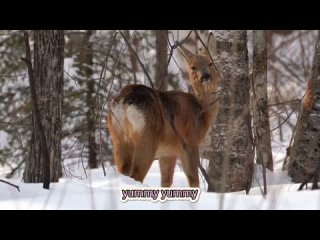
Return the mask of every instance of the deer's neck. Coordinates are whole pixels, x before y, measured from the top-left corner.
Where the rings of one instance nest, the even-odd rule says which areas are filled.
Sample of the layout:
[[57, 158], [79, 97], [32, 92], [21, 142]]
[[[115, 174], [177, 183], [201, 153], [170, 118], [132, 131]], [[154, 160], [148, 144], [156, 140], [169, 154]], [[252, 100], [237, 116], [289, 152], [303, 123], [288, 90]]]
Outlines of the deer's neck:
[[198, 92], [194, 91], [194, 95], [201, 106], [201, 109], [198, 121], [199, 121], [199, 126], [202, 126], [198, 128], [199, 134], [199, 139], [201, 143], [203, 141], [208, 130], [215, 120], [218, 112], [219, 107], [219, 103], [218, 94], [214, 91], [210, 91], [203, 93]]
[[207, 91], [195, 91], [195, 88], [194, 90], [194, 94], [201, 106], [201, 110], [199, 118], [200, 124], [202, 125], [202, 129], [200, 131], [200, 135], [199, 135], [201, 142], [204, 138], [206, 133], [210, 126], [212, 126], [212, 125], [216, 118], [218, 112], [219, 106], [219, 96], [216, 90], [216, 88], [211, 88], [210, 92], [207, 88]]
[[203, 89], [199, 90], [201, 91], [194, 90], [195, 96], [200, 104], [201, 104], [202, 110], [202, 112], [210, 114], [210, 113], [214, 113], [217, 111], [219, 99], [218, 100], [218, 95], [216, 91], [217, 90], [211, 90], [211, 91]]

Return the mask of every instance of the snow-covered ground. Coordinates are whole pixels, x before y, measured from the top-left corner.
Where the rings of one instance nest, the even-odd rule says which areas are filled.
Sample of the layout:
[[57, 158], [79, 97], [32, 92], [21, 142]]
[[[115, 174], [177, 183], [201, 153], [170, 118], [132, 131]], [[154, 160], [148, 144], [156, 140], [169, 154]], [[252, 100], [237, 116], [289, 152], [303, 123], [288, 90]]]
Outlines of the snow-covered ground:
[[[154, 189], [160, 187], [160, 177], [158, 163], [156, 160], [150, 170], [143, 184], [139, 183], [128, 177], [121, 175], [112, 167], [107, 168], [107, 177], [104, 176], [102, 169], [98, 169], [87, 171], [88, 179], [85, 178], [83, 170], [73, 171], [73, 177], [68, 177], [60, 179], [59, 183], [51, 183], [49, 191], [42, 188], [42, 184], [27, 184], [17, 181], [6, 179], [10, 182], [19, 186], [21, 192], [18, 192], [16, 188], [0, 182], [0, 209], [137, 209], [141, 210], [148, 209], [190, 209], [194, 210], [203, 209], [306, 209], [320, 209], [320, 191], [314, 191], [308, 190], [297, 192], [299, 185], [290, 183], [290, 178], [286, 177], [286, 172], [280, 172], [268, 173], [268, 193], [266, 199], [262, 195], [262, 188], [258, 185], [262, 185], [261, 176], [257, 167], [257, 173], [252, 187], [248, 196], [245, 192], [241, 192], [222, 194], [205, 192], [203, 181], [201, 184], [201, 193], [197, 202], [193, 203], [186, 200], [174, 200], [163, 202], [154, 202], [146, 200], [136, 201], [128, 201], [124, 203], [120, 201], [120, 190], [126, 188], [150, 188]], [[187, 182], [183, 172], [176, 166], [173, 187], [187, 187]]]
[[[25, 184], [18, 180], [22, 178], [8, 179], [1, 178], [11, 171], [8, 167], [0, 169], [0, 178], [19, 186], [20, 192], [15, 188], [4, 183], [0, 182], [0, 209], [137, 209], [141, 210], [148, 209], [226, 209], [320, 209], [320, 191], [305, 190], [298, 192], [299, 184], [293, 184], [285, 171], [281, 171], [286, 152], [293, 131], [284, 123], [283, 128], [283, 135], [284, 141], [280, 140], [278, 129], [272, 132], [272, 148], [275, 172], [267, 172], [268, 195], [263, 197], [261, 170], [256, 166], [253, 183], [249, 195], [241, 192], [222, 194], [205, 192], [206, 186], [201, 180], [201, 193], [198, 201], [194, 203], [184, 200], [179, 200], [155, 203], [147, 200], [141, 201], [128, 201], [124, 203], [120, 201], [120, 190], [126, 188], [149, 188], [154, 189], [160, 187], [160, 173], [157, 160], [152, 166], [143, 184], [120, 174], [112, 167], [107, 167], [107, 176], [103, 176], [103, 169], [87, 170], [88, 178], [86, 178], [84, 172], [78, 164], [70, 164], [74, 167], [69, 171], [68, 166], [64, 178], [60, 179], [59, 183], [51, 183], [49, 191], [42, 188], [42, 184]], [[280, 79], [288, 80], [288, 84], [279, 85], [283, 97], [282, 101], [293, 100], [303, 96], [307, 80], [302, 81], [305, 77], [300, 67], [296, 69], [299, 81], [291, 76], [285, 77], [287, 69], [279, 64], [273, 67], [281, 73]], [[300, 44], [299, 40], [292, 41], [278, 49], [282, 43], [279, 37], [274, 39], [278, 58], [286, 56], [288, 61], [293, 58], [302, 59], [303, 54], [299, 49]], [[187, 181], [181, 169], [177, 166], [175, 171], [173, 187], [188, 187]], [[305, 36], [302, 41], [305, 45], [306, 51], [308, 43], [313, 49], [315, 40], [315, 32]], [[65, 59], [65, 70], [71, 75], [75, 75], [72, 59]], [[0, 149], [7, 145], [7, 133], [0, 130]], [[275, 117], [270, 117], [272, 130], [280, 124]], [[270, 87], [269, 92], [270, 103], [275, 103], [274, 95]], [[296, 117], [294, 113], [289, 120], [294, 126], [296, 123]], [[310, 56], [309, 65], [312, 64], [313, 52], [307, 52], [305, 56]], [[271, 86], [274, 80], [270, 72], [268, 80]], [[70, 86], [77, 87], [77, 82], [70, 81]], [[287, 114], [283, 113], [283, 118], [287, 119]], [[181, 89], [186, 90], [186, 85]], [[185, 36], [180, 35], [181, 40]], [[299, 61], [297, 66], [301, 65]]]

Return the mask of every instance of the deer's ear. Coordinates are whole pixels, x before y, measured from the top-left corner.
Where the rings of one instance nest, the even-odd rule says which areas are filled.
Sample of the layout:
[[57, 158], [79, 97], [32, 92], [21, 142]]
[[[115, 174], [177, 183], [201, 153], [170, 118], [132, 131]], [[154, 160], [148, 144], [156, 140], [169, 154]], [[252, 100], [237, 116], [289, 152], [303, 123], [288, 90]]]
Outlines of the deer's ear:
[[202, 53], [203, 55], [209, 58], [210, 58], [210, 53], [205, 49], [207, 48], [203, 48]]
[[186, 48], [182, 46], [180, 46], [178, 47], [180, 54], [181, 56], [182, 54], [182, 57], [186, 59], [187, 62], [190, 62], [191, 58], [195, 55], [192, 53]]

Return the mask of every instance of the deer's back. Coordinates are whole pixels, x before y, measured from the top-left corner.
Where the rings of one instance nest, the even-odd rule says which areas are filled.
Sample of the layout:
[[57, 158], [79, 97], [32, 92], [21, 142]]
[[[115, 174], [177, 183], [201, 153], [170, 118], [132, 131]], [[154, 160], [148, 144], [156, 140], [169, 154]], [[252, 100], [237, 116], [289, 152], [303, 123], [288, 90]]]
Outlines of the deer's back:
[[167, 152], [169, 155], [178, 150], [181, 144], [177, 134], [186, 141], [190, 142], [198, 143], [200, 138], [202, 137], [198, 128], [201, 127], [201, 106], [192, 94], [178, 91], [158, 91], [143, 85], [128, 85], [122, 89], [118, 96], [113, 99], [110, 106], [109, 116], [109, 120], [108, 124], [110, 128], [116, 129], [118, 135], [122, 134], [124, 139], [132, 140], [142, 136], [144, 132], [147, 137], [158, 138], [159, 145], [158, 154], [163, 156]]

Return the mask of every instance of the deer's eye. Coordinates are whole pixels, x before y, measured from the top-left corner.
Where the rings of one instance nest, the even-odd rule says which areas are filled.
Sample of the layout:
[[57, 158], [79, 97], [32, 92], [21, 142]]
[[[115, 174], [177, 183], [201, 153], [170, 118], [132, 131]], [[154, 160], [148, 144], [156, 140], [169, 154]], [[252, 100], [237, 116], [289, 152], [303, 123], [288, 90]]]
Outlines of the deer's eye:
[[191, 70], [194, 70], [192, 71], [196, 70], [196, 67], [195, 66], [191, 66]]
[[213, 64], [211, 61], [208, 65], [208, 66], [212, 66]]

